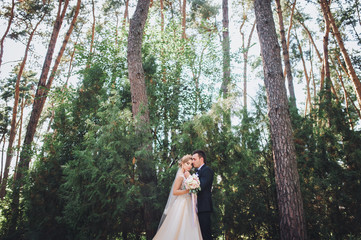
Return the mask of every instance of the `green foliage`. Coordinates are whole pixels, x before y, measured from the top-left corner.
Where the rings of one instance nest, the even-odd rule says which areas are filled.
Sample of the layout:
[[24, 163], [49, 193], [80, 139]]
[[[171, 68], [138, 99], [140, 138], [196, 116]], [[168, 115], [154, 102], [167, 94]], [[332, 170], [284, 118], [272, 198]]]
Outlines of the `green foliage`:
[[361, 153], [357, 147], [361, 142], [360, 132], [352, 130], [351, 131], [345, 109], [335, 102], [328, 103], [324, 102], [320, 107], [308, 116], [304, 118], [296, 117], [294, 125], [295, 131], [295, 140], [298, 157], [299, 170], [305, 210], [309, 236], [313, 239], [346, 239], [348, 235], [355, 236], [359, 236], [360, 220], [361, 215], [359, 211], [360, 201], [361, 185], [360, 181]]
[[[69, 239], [112, 239], [120, 233], [119, 229], [126, 229], [129, 224], [142, 225], [140, 214], [140, 209], [135, 207], [141, 203], [137, 181], [136, 168], [132, 161], [134, 157], [134, 152], [140, 141], [137, 141], [137, 136], [132, 125], [132, 118], [130, 110], [123, 110], [119, 109], [119, 105], [115, 104], [111, 106], [105, 106], [98, 113], [100, 120], [99, 124], [88, 121], [89, 130], [85, 136], [84, 146], [86, 146], [83, 150], [75, 152], [75, 159], [67, 164], [64, 169], [65, 177], [65, 182], [62, 188], [62, 195], [66, 203], [62, 220], [67, 225], [70, 230]], [[135, 227], [132, 231], [136, 231]]]
[[[19, 72], [19, 66], [16, 66], [10, 76], [6, 79], [1, 79], [0, 93], [1, 91], [0, 100], [1, 107], [0, 110], [0, 135], [6, 134], [10, 125], [12, 116], [11, 114], [13, 109], [10, 104], [14, 102], [15, 86], [18, 70]], [[20, 112], [21, 104], [23, 100], [24, 106], [28, 105], [32, 101], [31, 91], [36, 81], [35, 77], [35, 73], [31, 71], [24, 71], [19, 84], [19, 107], [18, 112]]]
[[[208, 1], [191, 1], [192, 15], [191, 34], [185, 39], [181, 38], [181, 29], [176, 19], [170, 20], [162, 32], [158, 22], [149, 21], [144, 35], [142, 52], [149, 104], [151, 136], [141, 134], [135, 129], [131, 111], [131, 99], [126, 62], [127, 33], [108, 25], [97, 26], [93, 52], [89, 54], [89, 37], [84, 44], [78, 44], [74, 63], [80, 82], [77, 87], [65, 89], [59, 87], [52, 92], [55, 114], [51, 132], [46, 135], [36, 160], [26, 178], [21, 204], [23, 214], [17, 223], [12, 223], [10, 207], [11, 191], [1, 203], [1, 239], [145, 239], [144, 205], [151, 204], [155, 219], [160, 219], [177, 169], [176, 160], [198, 148], [204, 149], [207, 154], [207, 163], [215, 172], [213, 191], [214, 212], [212, 218], [214, 237], [232, 239], [279, 239], [278, 214], [271, 143], [269, 135], [266, 100], [264, 89], [259, 92], [250, 112], [237, 110], [237, 95], [220, 101], [216, 99], [221, 76], [220, 45], [217, 38], [216, 28], [211, 19], [216, 13]], [[306, 220], [310, 239], [349, 239], [360, 236], [361, 152], [359, 148], [361, 142], [360, 131], [350, 129], [349, 118], [357, 127], [358, 117], [352, 106], [347, 111], [330, 96], [305, 117], [298, 116], [297, 109], [291, 109]], [[5, 134], [11, 108], [0, 112], [1, 132]], [[113, 8], [124, 3], [120, 1], [109, 1], [103, 8], [110, 13], [117, 10]], [[11, 90], [2, 92], [3, 99], [12, 99], [13, 76], [6, 87]], [[225, 125], [223, 116], [232, 109], [232, 126]], [[31, 86], [23, 83], [22, 94], [30, 99], [27, 93]], [[156, 186], [145, 184], [156, 173]], [[16, 232], [6, 232], [12, 225], [16, 227]], [[260, 57], [250, 64], [259, 65]], [[147, 172], [143, 169], [151, 169], [155, 172]], [[155, 220], [153, 229], [159, 224]]]
[[206, 20], [215, 16], [218, 12], [219, 6], [212, 5], [212, 4], [210, 1], [206, 0], [192, 0], [191, 3], [191, 8], [192, 12], [191, 13], [191, 17], [193, 21], [198, 17], [199, 17], [203, 20]]
[[5, 135], [8, 131], [8, 126], [10, 126], [11, 121], [10, 116], [9, 118], [12, 109], [9, 107], [1, 106], [0, 119], [0, 133], [1, 135]]

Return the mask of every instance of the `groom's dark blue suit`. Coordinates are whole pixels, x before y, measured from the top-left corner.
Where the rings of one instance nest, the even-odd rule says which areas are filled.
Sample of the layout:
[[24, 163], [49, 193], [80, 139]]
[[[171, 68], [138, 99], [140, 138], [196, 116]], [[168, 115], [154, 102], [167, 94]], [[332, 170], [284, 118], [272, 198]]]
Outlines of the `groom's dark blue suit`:
[[211, 192], [214, 174], [211, 168], [210, 169], [207, 165], [203, 165], [197, 173], [200, 180], [201, 191], [198, 192], [197, 197], [198, 216], [201, 230], [202, 234], [203, 240], [212, 240], [211, 229], [211, 212], [213, 212], [212, 199], [212, 194]]

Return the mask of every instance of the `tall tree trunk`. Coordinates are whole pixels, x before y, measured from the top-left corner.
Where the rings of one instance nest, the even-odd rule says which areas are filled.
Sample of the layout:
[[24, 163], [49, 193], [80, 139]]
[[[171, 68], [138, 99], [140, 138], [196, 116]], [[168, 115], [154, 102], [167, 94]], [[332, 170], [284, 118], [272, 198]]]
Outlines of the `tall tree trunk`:
[[309, 39], [314, 47], [317, 55], [320, 62], [321, 64], [322, 62], [322, 57], [315, 43], [311, 33], [310, 33], [309, 29], [305, 26], [304, 22], [303, 22], [299, 20], [299, 22], [306, 32], [309, 38]]
[[0, 199], [3, 199], [6, 194], [6, 189], [9, 171], [13, 155], [13, 144], [15, 139], [16, 133], [16, 122], [18, 107], [20, 91], [19, 89], [20, 85], [20, 81], [25, 67], [31, 43], [34, 35], [39, 25], [43, 20], [46, 14], [45, 12], [42, 17], [38, 22], [30, 34], [25, 50], [25, 53], [18, 72], [15, 86], [15, 90], [13, 110], [10, 131], [9, 136], [8, 147], [5, 165], [3, 181], [1, 183], [0, 195]]
[[[328, 50], [329, 41], [330, 23], [327, 14], [326, 9], [324, 5], [325, 3], [321, 1], [321, 8], [323, 12], [325, 24], [325, 31], [323, 39], [323, 67], [325, 74], [326, 75], [321, 75], [321, 83], [320, 90], [321, 92], [325, 86], [326, 94], [326, 96], [328, 104], [332, 103], [331, 102], [331, 91], [330, 82], [331, 80], [329, 64], [329, 55], [328, 57], [329, 49]], [[328, 120], [328, 121], [329, 125], [331, 122], [330, 116]], [[322, 100], [321, 98], [320, 101]]]
[[323, 10], [324, 15], [326, 15], [325, 18], [328, 18], [333, 31], [332, 32], [335, 37], [337, 42], [339, 46], [343, 57], [345, 61], [346, 66], [351, 79], [354, 85], [354, 86], [359, 104], [361, 108], [361, 83], [354, 69], [349, 55], [344, 45], [343, 40], [340, 34], [339, 30], [337, 26], [334, 18], [330, 10], [330, 2], [326, 0], [321, 0], [321, 6]]
[[192, 74], [192, 79], [194, 80], [195, 88], [195, 103], [194, 112], [197, 112], [200, 107], [199, 105], [201, 104], [200, 93], [200, 84], [199, 80], [202, 73], [202, 69], [203, 59], [207, 46], [204, 46], [202, 50], [201, 50], [199, 63], [198, 64], [198, 68], [196, 68], [196, 64], [197, 63], [193, 62], [193, 66], [191, 70]]
[[270, 0], [255, 0], [254, 2], [258, 33], [261, 49], [261, 54], [263, 59], [264, 79], [267, 93], [268, 109], [268, 113], [270, 121], [270, 127], [272, 142], [273, 155], [275, 167], [275, 176], [279, 210], [280, 216], [280, 233], [281, 239], [287, 240], [292, 239], [307, 239], [302, 198], [300, 188], [300, 183], [297, 168], [295, 146], [293, 140], [293, 134], [289, 112], [289, 108], [284, 78], [282, 71], [282, 63], [274, 21], [272, 13], [271, 4]]
[[[315, 78], [314, 74], [313, 65], [313, 56], [310, 56], [310, 69], [311, 67], [310, 72], [310, 77], [312, 78], [313, 90], [313, 98], [316, 99], [317, 94], [317, 90]], [[311, 49], [310, 52], [312, 53]]]
[[116, 20], [115, 35], [116, 35], [115, 38], [115, 45], [118, 45], [118, 40], [119, 34], [118, 30], [119, 26], [119, 14], [116, 10], [115, 14]]
[[[320, 90], [322, 89], [324, 84], [323, 83], [324, 81], [325, 71], [322, 57], [313, 39], [312, 35], [309, 30], [305, 25], [304, 22], [303, 22], [299, 20], [299, 22], [306, 32], [315, 50], [317, 55], [320, 62], [321, 63], [322, 63], [320, 75], [321, 82], [320, 86]], [[316, 91], [317, 91], [315, 82], [313, 77], [314, 91], [314, 98], [316, 98]]]
[[[320, 91], [322, 91], [324, 87], [325, 83], [325, 76], [326, 78], [330, 76], [330, 70], [328, 60], [328, 39], [330, 31], [330, 23], [328, 20], [327, 15], [325, 15], [325, 11], [324, 7], [322, 7], [323, 4], [321, 2], [321, 7], [323, 12], [324, 12], [325, 30], [325, 33], [323, 37], [323, 47], [322, 68], [324, 72], [324, 74], [321, 74], [321, 78]], [[326, 77], [325, 75], [326, 73]]]
[[49, 133], [50, 130], [55, 116], [55, 111], [54, 104], [52, 104], [51, 108], [52, 106], [51, 114], [48, 125], [47, 129], [47, 133]]
[[89, 52], [89, 57], [86, 66], [87, 69], [90, 68], [93, 51], [93, 49], [95, 34], [95, 27], [96, 23], [95, 10], [95, 5], [94, 0], [92, 0], [92, 25], [91, 40]]
[[358, 19], [359, 24], [361, 25], [361, 16], [359, 7], [360, 5], [358, 0], [355, 0], [355, 4], [357, 13]]
[[[342, 63], [338, 55], [336, 55], [336, 56], [339, 66], [341, 66], [341, 67], [346, 75], [349, 77], [349, 75], [346, 69]], [[350, 99], [350, 101], [354, 107], [357, 112], [360, 119], [361, 119], [361, 113], [359, 108], [357, 107], [352, 99]], [[342, 84], [343, 86], [343, 83]]]
[[293, 19], [296, 5], [297, 1], [298, 0], [294, 0], [294, 2], [292, 6], [290, 20], [290, 22], [287, 34], [287, 49], [289, 50], [291, 31], [293, 24]]
[[149, 0], [138, 0], [137, 8], [133, 16], [130, 21], [129, 33], [128, 40], [128, 51], [127, 55], [128, 61], [128, 73], [131, 86], [132, 112], [134, 117], [140, 117], [141, 122], [148, 123], [149, 121], [149, 117], [148, 102], [145, 82], [144, 71], [142, 64], [142, 55], [141, 51], [142, 45], [142, 40], [144, 28], [148, 14], [149, 6]]
[[186, 39], [186, 0], [183, 0], [182, 9], [182, 39]]
[[14, 179], [15, 179], [16, 174], [18, 165], [19, 157], [20, 157], [21, 141], [22, 135], [23, 119], [25, 103], [25, 97], [23, 97], [22, 100], [21, 104], [21, 108], [19, 124], [19, 129], [17, 151], [15, 164]]
[[300, 43], [296, 37], [298, 43], [298, 47], [304, 70], [304, 72], [306, 80], [307, 95], [306, 99], [305, 114], [306, 116], [308, 108], [307, 110], [308, 104], [311, 111], [312, 108], [311, 99], [310, 85], [310, 81], [309, 76], [307, 70], [306, 63], [303, 54], [302, 48]]
[[229, 89], [228, 88], [231, 80], [230, 71], [230, 46], [229, 27], [228, 0], [222, 0], [222, 8], [223, 18], [222, 22], [223, 26], [222, 33], [223, 38], [222, 42], [223, 58], [223, 79], [221, 87], [222, 95], [223, 93], [223, 98], [227, 98], [228, 96]]
[[[335, 67], [335, 71], [337, 75], [339, 80], [340, 80], [341, 85], [344, 92], [345, 104], [346, 110], [349, 117], [349, 121], [352, 129], [354, 129], [353, 122], [352, 123], [352, 118], [350, 116], [349, 109], [349, 105], [348, 101], [349, 99], [349, 95], [345, 87], [341, 73], [338, 71], [336, 63], [334, 60], [334, 59], [331, 58], [331, 60], [333, 64]], [[359, 117], [361, 119], [360, 111], [359, 113], [358, 111]], [[350, 99], [352, 103], [354, 102]], [[358, 110], [357, 107], [356, 110]]]
[[[161, 50], [161, 59], [162, 77], [162, 81], [164, 82], [168, 81], [166, 79], [166, 71], [165, 60], [164, 56], [165, 56], [164, 52], [164, 48], [162, 45]], [[162, 42], [164, 39], [164, 23], [165, 25], [164, 18], [164, 5], [163, 0], [160, 0], [160, 5], [161, 23], [161, 34]], [[165, 116], [166, 115], [166, 111], [164, 111]]]
[[[81, 0], [77, 0], [77, 4], [72, 21], [70, 24], [69, 28], [64, 38], [63, 42], [56, 59], [50, 75], [46, 86], [47, 91], [49, 91], [56, 74], [56, 72], [60, 63], [62, 57], [68, 43], [73, 30], [77, 21], [77, 18], [80, 10], [81, 4]], [[44, 104], [47, 96], [44, 97], [46, 98], [43, 100]]]
[[[73, 63], [72, 65], [74, 58], [74, 56], [76, 51], [76, 47], [78, 43], [78, 38], [74, 44], [73, 50], [70, 56], [69, 65], [67, 74], [66, 81], [64, 85], [65, 90], [66, 89], [68, 85], [70, 77], [71, 77], [72, 72], [73, 68]], [[79, 35], [78, 36], [79, 38]]]
[[128, 12], [129, 4], [129, 0], [125, 0], [125, 8], [123, 20], [123, 26], [122, 26], [124, 30], [127, 21], [128, 19]]
[[5, 145], [6, 141], [5, 138], [6, 134], [4, 133], [1, 139], [0, 143], [3, 142], [2, 148], [1, 161], [1, 167], [0, 178], [0, 182], [2, 182], [3, 175], [4, 163], [4, 159]]
[[59, 32], [61, 28], [66, 11], [68, 6], [69, 0], [65, 0], [63, 8], [61, 12], [61, 0], [59, 3], [59, 7], [57, 19], [54, 25], [53, 31], [48, 48], [48, 50], [44, 64], [43, 69], [38, 85], [29, 122], [27, 128], [22, 151], [19, 163], [20, 168], [17, 174], [17, 179], [21, 179], [22, 175], [22, 171], [27, 170], [30, 159], [30, 155], [28, 153], [35, 134], [39, 119], [50, 89], [62, 56], [64, 52], [69, 39], [73, 29], [79, 12], [81, 0], [78, 0], [77, 7], [75, 11], [73, 19], [67, 32], [51, 73], [47, 82], [47, 79], [51, 64], [55, 46], [57, 41]]
[[244, 35], [243, 31], [241, 31], [242, 39], [243, 57], [244, 70], [243, 73], [243, 100], [244, 104], [243, 107], [246, 114], [247, 110], [247, 77], [248, 59], [248, 55], [250, 47], [253, 34], [256, 25], [256, 21], [254, 21], [251, 31], [248, 38], [247, 46], [244, 45]]
[[[163, 113], [163, 138], [162, 142], [164, 150], [169, 148], [169, 132], [168, 117], [169, 112], [167, 108], [164, 108]], [[162, 78], [162, 82], [165, 83], [167, 82], [166, 69], [166, 64], [165, 59], [164, 48], [162, 45], [161, 50], [161, 60]], [[164, 1], [160, 0], [160, 4], [161, 24], [161, 38], [163, 42], [164, 40], [164, 24], [165, 26], [164, 17]], [[164, 98], [167, 99], [168, 97], [168, 93], [166, 90], [164, 93]], [[167, 159], [167, 153], [165, 150], [163, 155], [164, 159]]]
[[[15, 230], [16, 224], [19, 214], [19, 203], [20, 191], [24, 180], [23, 177], [27, 171], [29, 167], [29, 163], [31, 158], [31, 147], [34, 137], [39, 120], [41, 114], [49, 91], [51, 86], [51, 79], [47, 84], [47, 80], [54, 51], [60, 30], [69, 4], [69, 0], [65, 0], [63, 8], [62, 5], [62, 0], [60, 0], [59, 3], [57, 17], [54, 23], [53, 31], [50, 40], [42, 71], [39, 81], [33, 104], [32, 113], [31, 111], [30, 119], [26, 131], [17, 171], [16, 176], [13, 193], [13, 197], [11, 205], [12, 211], [13, 213], [9, 230], [11, 232]], [[50, 78], [54, 78], [51, 75]]]
[[[142, 53], [141, 53], [143, 33], [148, 14], [150, 1], [148, 0], [139, 0], [133, 16], [130, 21], [128, 40], [128, 49], [127, 53], [128, 69], [128, 75], [130, 83], [132, 106], [132, 112], [136, 122], [136, 129], [141, 134], [147, 135], [151, 133], [148, 126], [149, 120], [149, 116], [148, 101], [145, 81], [144, 70], [142, 64]], [[150, 239], [154, 236], [156, 229], [156, 221], [154, 218], [156, 214], [153, 213], [154, 209], [154, 204], [151, 200], [155, 190], [156, 179], [154, 166], [152, 159], [142, 155], [137, 158], [137, 169], [139, 172], [139, 178], [142, 187], [141, 191], [143, 195], [143, 210], [146, 234], [146, 238]], [[147, 152], [151, 153], [151, 144], [146, 139], [143, 147], [147, 148]]]
[[164, 4], [163, 0], [160, 0], [160, 4], [161, 12], [160, 11], [161, 15], [161, 31], [164, 32]]
[[[277, 10], [279, 21], [280, 33], [282, 46], [282, 50], [285, 67], [287, 76], [289, 93], [290, 95], [290, 100], [291, 106], [296, 107], [296, 99], [293, 82], [293, 79], [289, 57], [289, 53], [285, 34], [282, 11], [280, 0], [276, 0]], [[291, 29], [291, 24], [289, 28]]]
[[10, 29], [14, 16], [15, 0], [12, 0], [12, 2], [8, 24], [3, 36], [0, 41], [0, 70], [2, 65], [2, 60], [4, 49], [4, 41]]
[[[289, 27], [287, 33], [287, 44], [286, 42], [287, 50], [289, 51], [291, 31], [293, 24], [293, 20], [295, 9], [296, 4], [297, 0], [294, 0], [294, 2], [292, 6], [291, 12], [290, 21]], [[285, 76], [287, 76], [287, 71], [286, 67], [284, 67], [284, 71], [283, 71]], [[281, 15], [282, 17], [282, 14]], [[283, 17], [282, 18], [283, 20]]]
[[[222, 39], [223, 64], [223, 79], [221, 87], [221, 92], [224, 99], [228, 97], [229, 93], [229, 86], [231, 82], [230, 58], [230, 46], [229, 25], [228, 0], [222, 0], [222, 12], [223, 18], [222, 22], [223, 26], [222, 33], [223, 38]], [[226, 109], [224, 114], [223, 115], [223, 121], [225, 126], [230, 126], [231, 124], [231, 118], [230, 109]]]

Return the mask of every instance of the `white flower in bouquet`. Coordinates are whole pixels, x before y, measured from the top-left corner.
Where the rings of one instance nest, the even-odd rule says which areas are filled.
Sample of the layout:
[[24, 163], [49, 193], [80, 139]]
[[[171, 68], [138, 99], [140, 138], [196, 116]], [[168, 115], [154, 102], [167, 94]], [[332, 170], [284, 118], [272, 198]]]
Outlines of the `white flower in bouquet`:
[[189, 176], [185, 181], [186, 189], [189, 189], [190, 191], [190, 193], [196, 193], [201, 190], [200, 183], [200, 181], [197, 175], [193, 174]]

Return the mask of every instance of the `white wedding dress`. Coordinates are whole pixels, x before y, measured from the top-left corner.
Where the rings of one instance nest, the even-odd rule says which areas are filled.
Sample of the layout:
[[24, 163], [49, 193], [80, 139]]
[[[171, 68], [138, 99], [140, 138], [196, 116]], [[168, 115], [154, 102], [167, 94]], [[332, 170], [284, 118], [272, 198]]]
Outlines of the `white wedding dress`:
[[[177, 196], [173, 195], [173, 187], [172, 187], [168, 201], [168, 202], [164, 211], [162, 219], [157, 232], [153, 240], [202, 240], [202, 237], [197, 214], [193, 208], [191, 194], [185, 194]], [[185, 189], [185, 178], [182, 172], [178, 170], [177, 176], [182, 176], [183, 178], [181, 189]]]

